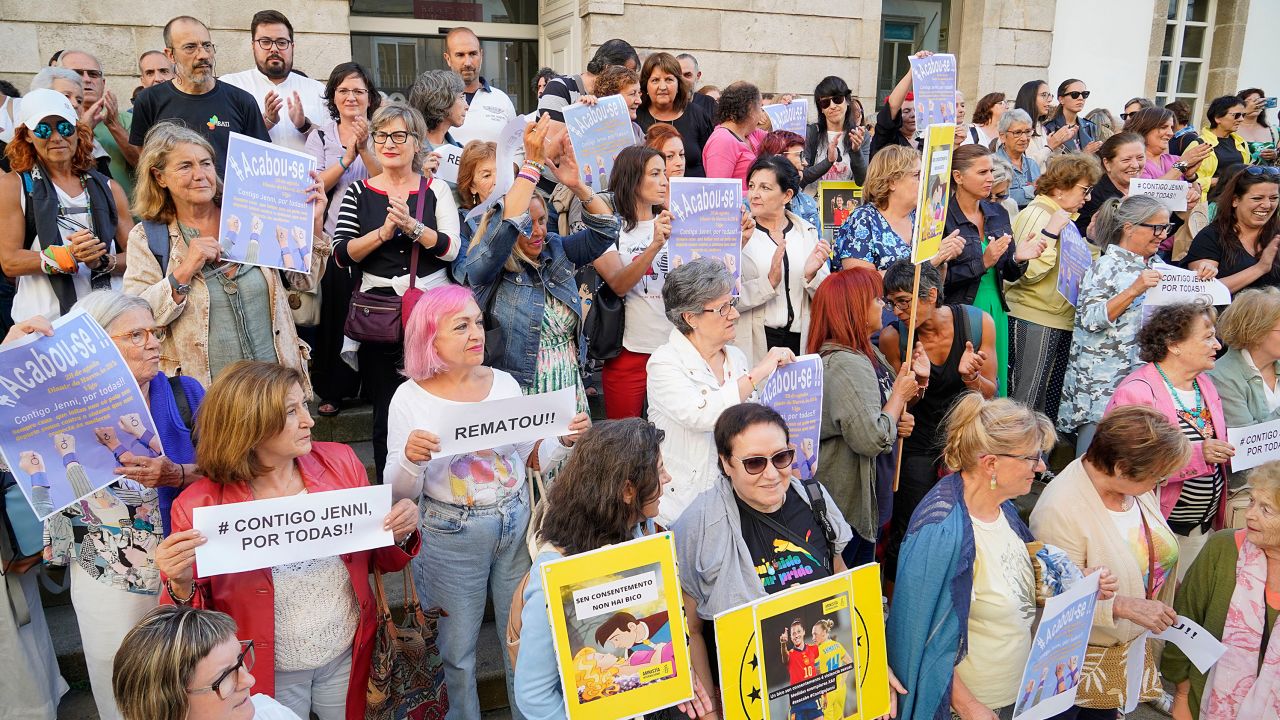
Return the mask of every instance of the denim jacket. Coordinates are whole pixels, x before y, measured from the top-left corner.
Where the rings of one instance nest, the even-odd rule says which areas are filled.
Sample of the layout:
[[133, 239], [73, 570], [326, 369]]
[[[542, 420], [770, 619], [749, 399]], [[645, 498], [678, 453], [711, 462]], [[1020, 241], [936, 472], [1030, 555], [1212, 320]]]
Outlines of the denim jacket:
[[[1059, 152], [1083, 152], [1088, 145], [1098, 139], [1098, 130], [1096, 124], [1082, 115], [1078, 115], [1076, 121], [1078, 130], [1076, 136], [1066, 142], [1059, 148]], [[1046, 135], [1054, 133], [1066, 125], [1065, 117], [1060, 114], [1043, 124]]]
[[[616, 215], [583, 215], [587, 229], [565, 237], [548, 231], [537, 268], [525, 265], [516, 273], [503, 268], [520, 237], [531, 232], [532, 222], [527, 212], [515, 218], [489, 223], [483, 238], [454, 261], [453, 272], [458, 282], [472, 288], [482, 308], [487, 307], [492, 293], [498, 294], [493, 298], [491, 324], [497, 322], [503, 330], [503, 349], [493, 366], [512, 374], [523, 388], [530, 387], [534, 382], [546, 292], [568, 305], [581, 319], [583, 315], [581, 297], [575, 281], [575, 270], [593, 261], [617, 243], [620, 224]], [[502, 206], [499, 201], [490, 219], [501, 218]]]

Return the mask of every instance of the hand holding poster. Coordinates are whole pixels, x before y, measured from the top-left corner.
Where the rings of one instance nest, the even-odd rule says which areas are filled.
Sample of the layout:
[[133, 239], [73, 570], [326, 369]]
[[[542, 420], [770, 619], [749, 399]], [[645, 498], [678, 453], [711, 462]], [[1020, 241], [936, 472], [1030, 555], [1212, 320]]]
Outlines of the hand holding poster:
[[1228, 428], [1228, 441], [1235, 449], [1235, 454], [1231, 461], [1231, 471], [1236, 472], [1250, 469], [1280, 458], [1280, 419], [1242, 427]]
[[[536, 121], [536, 112], [528, 115], [518, 115], [508, 121], [499, 134], [495, 167], [512, 167], [516, 159], [523, 150], [523, 138], [528, 123]], [[514, 175], [510, 173], [497, 173], [494, 187], [487, 198], [473, 208], [466, 214], [465, 219], [470, 220], [480, 216], [507, 193], [514, 181]]]
[[912, 263], [918, 264], [929, 260], [936, 256], [941, 248], [949, 199], [951, 175], [951, 159], [956, 127], [951, 123], [928, 126], [922, 158], [920, 190], [917, 203], [912, 252]]
[[463, 149], [455, 145], [441, 145], [430, 152], [440, 158], [438, 167], [434, 174], [438, 178], [452, 184], [456, 184]]
[[1136, 178], [1130, 181], [1129, 195], [1146, 195], [1158, 199], [1170, 212], [1178, 212], [1187, 210], [1188, 200], [1187, 195], [1190, 184], [1186, 181]]
[[799, 356], [793, 363], [778, 367], [766, 380], [759, 394], [760, 402], [777, 410], [787, 422], [790, 433], [792, 445], [796, 452], [792, 467], [801, 479], [814, 479], [818, 464], [818, 453], [821, 425], [823, 381], [823, 366], [819, 354]]
[[31, 335], [0, 347], [0, 453], [41, 521], [100, 489], [122, 479], [112, 471], [136, 456], [157, 457], [165, 453], [142, 393], [114, 341], [91, 317], [78, 309], [53, 322], [53, 336]]
[[1032, 643], [1032, 647], [1019, 684], [1019, 692], [1014, 712], [1014, 720], [1040, 720], [1060, 714], [1073, 706], [1087, 649], [1099, 587], [1099, 573], [1092, 573], [1061, 594], [1047, 600]]
[[1213, 305], [1228, 305], [1231, 301], [1231, 291], [1218, 279], [1202, 280], [1198, 278], [1196, 271], [1186, 270], [1157, 262], [1153, 267], [1162, 273], [1161, 283], [1146, 293], [1145, 303], [1154, 306], [1186, 302], [1199, 298], [1207, 299]]
[[309, 271], [313, 245], [313, 206], [307, 202], [307, 191], [316, 162], [313, 156], [232, 132], [229, 139], [220, 222], [222, 258], [233, 262], [298, 271]]
[[925, 58], [911, 57], [912, 88], [917, 126], [923, 128], [938, 124], [953, 124], [957, 122], [956, 92], [957, 82], [956, 57], [949, 54], [935, 54]]
[[732, 178], [677, 178], [670, 180], [670, 210], [672, 214], [672, 227], [667, 246], [669, 270], [673, 270], [686, 262], [701, 257], [709, 257], [722, 260], [736, 280], [740, 277], [742, 238], [741, 222], [742, 206], [741, 182]]
[[1153, 635], [1156, 639], [1168, 641], [1178, 646], [1201, 673], [1208, 673], [1210, 668], [1225, 654], [1226, 646], [1199, 624], [1180, 614], [1176, 623], [1161, 633]]
[[545, 563], [540, 567], [568, 719], [631, 717], [665, 708], [693, 698], [693, 680], [673, 538], [667, 532]]
[[772, 104], [763, 106], [763, 110], [769, 117], [773, 131], [791, 131], [805, 138], [807, 130], [807, 120], [808, 106], [807, 101], [798, 97], [788, 104]]
[[576, 388], [568, 387], [561, 390], [540, 394], [460, 405], [457, 413], [439, 417], [437, 426], [429, 429], [438, 434], [441, 450], [434, 455], [442, 457], [489, 449], [503, 445], [566, 435], [576, 412]]
[[608, 190], [608, 177], [612, 171], [615, 156], [624, 148], [635, 144], [635, 136], [626, 102], [619, 94], [598, 99], [594, 106], [576, 104], [564, 107], [563, 114], [583, 180], [588, 187], [598, 192]]
[[199, 577], [209, 577], [388, 546], [393, 543], [393, 532], [383, 529], [383, 523], [392, 506], [392, 489], [388, 484], [194, 508], [192, 516], [192, 527], [203, 534], [208, 542], [196, 548], [196, 568]]
[[1084, 239], [1073, 222], [1068, 221], [1060, 231], [1059, 244], [1059, 271], [1057, 285], [1057, 290], [1071, 305], [1076, 306], [1078, 302], [1080, 285], [1084, 275], [1092, 264], [1092, 255]]

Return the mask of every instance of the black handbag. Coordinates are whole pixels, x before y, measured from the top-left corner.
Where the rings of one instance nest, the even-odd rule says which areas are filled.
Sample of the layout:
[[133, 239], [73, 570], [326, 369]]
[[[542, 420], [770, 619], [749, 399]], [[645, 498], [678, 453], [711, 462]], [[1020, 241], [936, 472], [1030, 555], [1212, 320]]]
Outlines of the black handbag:
[[501, 286], [502, 280], [500, 276], [495, 283], [486, 300], [483, 311], [485, 334], [484, 365], [490, 367], [497, 367], [497, 363], [503, 356], [505, 349], [505, 334], [493, 310], [494, 303]]
[[[622, 349], [625, 307], [623, 299], [616, 294], [609, 285], [597, 276], [595, 283], [589, 283], [588, 287], [594, 286], [591, 303], [587, 310], [583, 323], [583, 336], [585, 337], [587, 358], [602, 363], [619, 355]], [[585, 270], [595, 274], [589, 265]]]

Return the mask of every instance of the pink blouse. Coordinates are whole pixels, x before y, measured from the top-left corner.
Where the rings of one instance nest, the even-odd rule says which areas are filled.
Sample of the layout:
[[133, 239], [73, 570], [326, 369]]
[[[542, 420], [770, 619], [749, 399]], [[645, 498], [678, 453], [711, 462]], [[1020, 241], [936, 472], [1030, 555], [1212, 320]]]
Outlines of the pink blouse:
[[733, 133], [722, 126], [717, 126], [703, 147], [703, 165], [707, 178], [737, 178], [741, 180], [744, 193], [747, 188], [747, 173], [757, 157], [757, 151], [767, 133], [759, 129], [755, 130], [746, 138], [746, 142], [739, 140]]
[[1148, 160], [1140, 174], [1140, 177], [1146, 179], [1159, 179], [1173, 169], [1174, 164], [1180, 160], [1180, 156], [1177, 156], [1166, 153], [1156, 158]]

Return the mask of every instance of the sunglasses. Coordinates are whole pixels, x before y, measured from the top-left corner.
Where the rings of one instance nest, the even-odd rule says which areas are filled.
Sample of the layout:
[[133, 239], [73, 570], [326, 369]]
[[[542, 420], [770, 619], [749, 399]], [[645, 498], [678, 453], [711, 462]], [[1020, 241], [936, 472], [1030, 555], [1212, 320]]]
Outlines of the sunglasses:
[[1148, 228], [1157, 236], [1167, 236], [1169, 232], [1173, 230], [1174, 224], [1172, 223], [1155, 224], [1143, 223], [1137, 223], [1137, 226]]
[[1231, 113], [1226, 114], [1233, 119], [1238, 120], [1242, 119], [1246, 114], [1243, 112], [1235, 112]]
[[1092, 92], [1087, 90], [1085, 91], [1072, 91], [1064, 93], [1059, 97], [1068, 97], [1072, 99], [1088, 99]]
[[833, 104], [840, 105], [844, 105], [847, 101], [846, 97], [842, 96], [835, 96], [833, 97], [829, 97], [819, 98], [817, 101], [818, 107], [823, 110], [827, 109]]
[[74, 124], [66, 120], [60, 120], [53, 126], [45, 122], [40, 122], [32, 130], [33, 135], [39, 139], [46, 140], [52, 136], [55, 127], [59, 135], [65, 138], [70, 138], [75, 134], [76, 130]]
[[758, 475], [764, 472], [768, 464], [772, 463], [777, 470], [784, 470], [790, 468], [795, 456], [795, 451], [792, 447], [769, 456], [754, 456], [742, 458], [733, 458], [740, 462], [747, 473], [751, 475]]
[[1136, 114], [1136, 112], [1132, 113], [1128, 113], [1122, 112], [1120, 115], [1120, 119], [1123, 121], [1127, 121], [1130, 117]]
[[1280, 176], [1280, 167], [1266, 167], [1250, 165], [1244, 168], [1244, 172], [1252, 176]]

